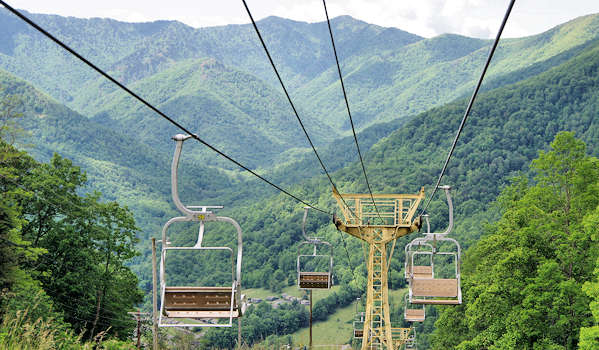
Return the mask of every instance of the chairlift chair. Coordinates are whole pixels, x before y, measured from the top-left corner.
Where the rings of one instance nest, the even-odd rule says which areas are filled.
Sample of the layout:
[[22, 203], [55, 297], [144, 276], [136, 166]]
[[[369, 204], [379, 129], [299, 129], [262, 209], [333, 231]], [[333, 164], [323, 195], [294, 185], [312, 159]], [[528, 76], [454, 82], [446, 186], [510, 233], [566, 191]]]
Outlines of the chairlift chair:
[[[453, 258], [455, 266], [455, 271], [454, 278], [437, 278], [435, 275], [435, 270], [438, 266], [432, 266], [431, 276], [422, 276], [412, 273], [408, 279], [409, 285], [409, 302], [413, 304], [454, 305], [462, 303], [460, 270], [461, 248], [458, 242], [454, 239], [447, 237], [453, 227], [453, 208], [449, 190], [450, 186], [439, 186], [445, 190], [449, 208], [449, 224], [447, 230], [441, 233], [431, 233], [428, 216], [424, 215], [427, 225], [427, 232], [424, 237], [418, 238], [409, 243], [410, 248], [422, 244], [428, 244], [433, 247], [432, 252], [423, 252], [423, 254], [431, 254], [431, 258], [436, 255], [445, 255]], [[452, 251], [441, 251], [437, 248], [439, 242], [449, 243], [456, 250]], [[414, 253], [412, 253], [410, 259], [413, 266]]]
[[[412, 277], [423, 278], [432, 278], [433, 276], [434, 265], [433, 256], [434, 249], [432, 245], [420, 240], [415, 240], [405, 245], [405, 262], [404, 264], [405, 278], [408, 279]], [[417, 255], [423, 255], [429, 257], [427, 265], [421, 263], [417, 265], [414, 260]], [[422, 250], [421, 248], [425, 248], [427, 250]], [[423, 215], [425, 218], [427, 215]]]
[[[232, 319], [241, 317], [245, 308], [245, 298], [241, 294], [242, 235], [242, 229], [236, 221], [228, 217], [216, 216], [210, 209], [219, 209], [223, 206], [184, 206], [178, 197], [177, 176], [177, 170], [183, 141], [191, 137], [178, 134], [173, 138], [176, 142], [175, 152], [171, 168], [171, 179], [172, 197], [175, 205], [185, 216], [172, 218], [164, 226], [162, 232], [162, 246], [160, 262], [161, 301], [158, 326], [163, 327], [232, 327]], [[167, 275], [165, 270], [166, 254], [170, 250], [189, 251], [225, 251], [230, 253], [232, 268], [232, 280], [230, 286], [172, 286], [168, 284]], [[202, 245], [204, 230], [206, 222], [224, 222], [232, 224], [235, 228], [237, 233], [237, 256], [235, 260], [233, 249], [229, 247], [208, 247]], [[176, 222], [199, 222], [198, 238], [194, 246], [173, 246], [167, 238], [167, 231], [170, 225]], [[229, 323], [190, 323], [188, 319], [229, 319]]]
[[417, 348], [416, 334], [416, 330], [415, 327], [412, 327], [412, 330], [406, 342], [405, 347], [406, 350], [416, 350]]
[[[302, 231], [305, 241], [300, 243], [298, 248], [297, 267], [297, 273], [298, 287], [301, 289], [330, 289], [332, 285], [333, 257], [333, 248], [331, 244], [318, 238], [312, 238], [308, 237], [305, 231], [305, 227], [308, 211], [310, 207], [305, 207], [305, 208], [302, 226]], [[327, 271], [316, 271], [313, 267], [310, 272], [302, 268], [302, 262], [311, 261], [315, 261], [323, 258], [328, 260]], [[329, 246], [330, 254], [318, 254], [317, 249], [319, 245]], [[311, 245], [313, 249], [311, 254], [301, 254], [301, 248], [305, 245]]]
[[363, 334], [365, 318], [365, 312], [361, 312], [357, 314], [353, 323], [353, 328], [354, 338], [359, 339], [363, 338]]
[[405, 294], [404, 301], [404, 319], [409, 322], [424, 322], [426, 317], [425, 308], [424, 304], [421, 308], [419, 307], [417, 308], [411, 307], [411, 303], [409, 303], [408, 298], [408, 294]]
[[363, 338], [365, 317], [365, 312], [358, 312], [358, 309], [360, 298], [356, 298], [356, 307], [354, 319], [353, 324], [353, 338], [359, 339]]

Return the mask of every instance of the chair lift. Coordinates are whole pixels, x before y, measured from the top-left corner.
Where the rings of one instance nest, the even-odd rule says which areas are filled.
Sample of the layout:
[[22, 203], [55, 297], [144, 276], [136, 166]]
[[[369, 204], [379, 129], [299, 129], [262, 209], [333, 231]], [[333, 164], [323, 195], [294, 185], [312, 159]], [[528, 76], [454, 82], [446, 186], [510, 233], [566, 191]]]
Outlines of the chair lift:
[[[171, 218], [162, 229], [162, 246], [160, 262], [160, 284], [161, 302], [158, 325], [160, 327], [231, 327], [233, 319], [237, 317], [239, 325], [238, 330], [241, 330], [239, 319], [245, 310], [245, 298], [241, 294], [242, 235], [242, 230], [236, 221], [228, 217], [216, 216], [210, 209], [219, 209], [223, 206], [184, 206], [178, 197], [177, 174], [178, 166], [183, 142], [192, 136], [179, 134], [172, 138], [176, 141], [176, 146], [173, 161], [171, 167], [171, 179], [172, 197], [176, 206], [185, 216]], [[232, 281], [231, 286], [220, 287], [206, 286], [189, 286], [181, 287], [168, 285], [167, 276], [165, 271], [166, 253], [171, 250], [196, 250], [227, 251], [231, 254], [232, 274]], [[208, 247], [202, 246], [205, 224], [207, 222], [226, 222], [232, 224], [237, 232], [237, 258], [235, 263], [233, 250], [229, 247]], [[176, 222], [200, 222], [197, 241], [193, 247], [172, 246], [167, 237], [167, 231], [170, 225]], [[190, 323], [190, 319], [228, 319], [228, 323], [221, 324], [207, 323]], [[172, 323], [173, 318], [180, 322]]]
[[[451, 238], [446, 237], [451, 231], [453, 227], [453, 208], [449, 186], [439, 186], [445, 191], [449, 208], [449, 224], [447, 230], [441, 233], [431, 233], [428, 217], [424, 216], [427, 223], [427, 232], [424, 237], [418, 238], [409, 243], [410, 248], [422, 244], [429, 243], [433, 248], [432, 252], [422, 252], [422, 254], [430, 254], [432, 260], [432, 256], [441, 255], [446, 255], [452, 257], [455, 263], [455, 271], [454, 278], [435, 278], [435, 266], [433, 266], [430, 276], [419, 276], [413, 273], [408, 277], [409, 287], [409, 302], [413, 304], [425, 304], [452, 305], [461, 304], [462, 301], [460, 271], [461, 247], [457, 241]], [[442, 251], [438, 249], [437, 242], [445, 242], [456, 248], [455, 251]], [[411, 253], [410, 259], [413, 266], [414, 253]]]
[[[432, 256], [434, 249], [432, 245], [423, 241], [417, 241], [415, 240], [405, 245], [405, 262], [404, 264], [405, 278], [408, 279], [412, 276], [419, 278], [433, 278], [434, 263]], [[421, 263], [417, 265], [414, 258], [419, 255], [423, 255], [428, 258], [429, 256], [428, 263], [424, 264]], [[427, 218], [427, 214], [421, 216]], [[423, 251], [421, 248], [428, 249]]]
[[425, 311], [425, 307], [426, 306], [422, 305], [422, 308], [411, 308], [410, 305], [411, 305], [408, 301], [408, 295], [406, 292], [404, 299], [405, 303], [404, 304], [404, 319], [409, 322], [424, 322], [426, 317]]
[[360, 299], [361, 298], [357, 298], [356, 301], [356, 312], [353, 323], [353, 337], [357, 339], [359, 339], [363, 338], [363, 334], [365, 318], [365, 312], [358, 312], [358, 307]]
[[408, 350], [415, 350], [417, 349], [416, 334], [416, 328], [412, 326], [412, 330], [406, 342], [405, 349]]
[[[301, 289], [330, 289], [332, 285], [333, 257], [333, 248], [331, 244], [316, 237], [312, 238], [308, 237], [305, 231], [305, 227], [308, 211], [311, 207], [304, 207], [304, 213], [302, 225], [302, 231], [305, 241], [300, 243], [298, 248], [297, 267], [297, 273], [298, 287]], [[301, 262], [308, 260], [314, 261], [319, 258], [328, 258], [328, 267], [327, 271], [312, 271], [317, 269], [312, 267], [311, 271], [303, 271]], [[327, 245], [330, 249], [330, 254], [317, 254], [317, 245]], [[312, 255], [301, 254], [301, 247], [304, 245], [313, 245]]]

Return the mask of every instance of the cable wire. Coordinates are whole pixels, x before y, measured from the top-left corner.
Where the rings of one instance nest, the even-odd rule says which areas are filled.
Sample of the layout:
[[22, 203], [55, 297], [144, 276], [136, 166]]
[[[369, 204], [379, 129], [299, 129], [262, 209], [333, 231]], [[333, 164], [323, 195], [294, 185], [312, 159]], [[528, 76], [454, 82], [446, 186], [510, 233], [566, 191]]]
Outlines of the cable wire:
[[377, 206], [373, 195], [366, 171], [358, 141], [350, 108], [342, 75], [339, 62], [330, 21], [326, 5], [326, 0], [323, 0], [323, 4], [327, 21], [330, 36], [338, 73], [342, 89], [346, 107], [348, 114], [353, 134], [354, 139], [359, 157], [364, 176], [371, 198], [373, 204], [378, 216], [382, 223], [384, 223]]
[[[257, 35], [264, 49], [270, 63], [290, 104], [295, 115], [312, 149], [328, 179], [335, 191], [338, 192], [337, 187], [331, 177], [306, 130], [302, 121], [295, 107], [285, 86], [273, 60], [265, 43], [250, 10], [245, 0], [242, 0], [243, 3]], [[348, 262], [353, 272], [353, 267], [347, 249], [344, 235], [340, 234], [347, 254]], [[352, 214], [357, 217], [355, 213], [351, 209], [342, 196], [340, 196], [341, 200]]]
[[331, 215], [332, 213], [314, 206], [285, 190], [247, 167], [203, 140], [183, 126], [151, 104], [95, 65], [38, 25], [19, 11], [15, 9], [2, 0], [0, 0], [0, 3], [8, 10], [67, 51], [123, 90], [166, 120], [187, 134], [210, 149], [231, 162], [283, 193], [301, 203], [325, 214]]
[[268, 59], [277, 77], [297, 120], [307, 139], [315, 155], [327, 177], [332, 186], [336, 189], [337, 188], [315, 147], [311, 139], [308, 134], [306, 129], [299, 115], [295, 106], [292, 101], [273, 60], [260, 32], [248, 6], [245, 0], [242, 0], [243, 3], [252, 23], [256, 33], [264, 49]]
[[471, 110], [480, 88], [483, 80], [501, 36], [514, 4], [516, 0], [511, 0], [505, 14], [494, 42], [491, 48], [477, 84], [469, 102], [454, 139], [443, 167], [437, 181], [432, 193], [423, 209], [421, 210], [420, 215], [426, 212], [427, 209], [439, 186], [455, 148], [458, 140]]

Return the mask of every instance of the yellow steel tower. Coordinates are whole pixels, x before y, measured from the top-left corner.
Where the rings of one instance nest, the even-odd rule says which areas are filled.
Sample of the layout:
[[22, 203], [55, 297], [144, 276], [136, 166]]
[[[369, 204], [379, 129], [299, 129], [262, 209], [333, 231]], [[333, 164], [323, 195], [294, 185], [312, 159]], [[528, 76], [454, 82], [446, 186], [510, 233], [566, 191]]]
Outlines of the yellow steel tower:
[[[363, 332], [362, 350], [371, 349], [397, 350], [406, 342], [411, 328], [391, 328], [388, 298], [388, 262], [393, 254], [396, 239], [419, 229], [421, 225], [420, 217], [412, 220], [420, 201], [424, 198], [424, 187], [417, 195], [405, 194], [374, 194], [372, 199], [370, 194], [339, 194], [333, 187], [333, 194], [341, 209], [345, 220], [334, 217], [335, 224], [339, 230], [343, 231], [368, 243], [369, 247], [368, 266], [368, 280], [366, 310], [366, 315]], [[389, 257], [387, 251], [387, 244], [393, 241]]]

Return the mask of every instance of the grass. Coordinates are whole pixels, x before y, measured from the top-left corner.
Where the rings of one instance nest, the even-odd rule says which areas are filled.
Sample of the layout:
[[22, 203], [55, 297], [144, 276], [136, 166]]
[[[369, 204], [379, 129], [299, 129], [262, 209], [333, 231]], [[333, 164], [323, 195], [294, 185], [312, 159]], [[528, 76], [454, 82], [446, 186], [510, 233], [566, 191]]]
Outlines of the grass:
[[[351, 339], [353, 330], [353, 322], [355, 314], [355, 304], [353, 303], [342, 308], [338, 309], [324, 321], [316, 322], [313, 325], [313, 345], [348, 344]], [[307, 292], [299, 289], [296, 285], [284, 287], [281, 293], [276, 293], [267, 289], [259, 288], [245, 289], [244, 293], [247, 297], [264, 299], [269, 296], [275, 296], [279, 297], [283, 293], [300, 298]], [[292, 336], [294, 345], [307, 345], [309, 342], [309, 328], [305, 327], [290, 335]], [[389, 301], [394, 304], [404, 302], [403, 296], [407, 289], [401, 289], [399, 290], [389, 290]], [[333, 291], [338, 292], [342, 286], [334, 286], [329, 290], [313, 290], [313, 303], [327, 296]], [[255, 349], [261, 349], [260, 344], [256, 344]]]
[[277, 294], [267, 289], [261, 288], [253, 288], [249, 289], [243, 289], [241, 294], [245, 294], [247, 298], [256, 298], [265, 299], [266, 297], [275, 295]]
[[[355, 305], [353, 303], [343, 308], [339, 309], [328, 317], [326, 321], [317, 322], [313, 324], [313, 345], [344, 344], [348, 344], [352, 336], [353, 328], [353, 321], [355, 314]], [[308, 344], [309, 340], [309, 328], [303, 328], [292, 334], [294, 344]], [[389, 301], [392, 303], [403, 303], [403, 299], [406, 289], [389, 290]], [[316, 291], [314, 294], [314, 302], [317, 300], [316, 297], [321, 298], [327, 296], [327, 290], [322, 291]]]
[[[283, 292], [291, 296], [302, 298], [306, 292], [304, 290], [300, 290], [296, 285], [286, 287], [279, 293], [274, 292], [267, 289], [262, 288], [258, 288], [244, 289], [243, 292], [248, 298], [259, 298], [264, 299], [269, 296], [275, 296], [280, 297]], [[329, 290], [313, 290], [313, 303], [327, 296], [334, 291], [339, 291], [340, 286], [334, 286]]]
[[57, 349], [88, 350], [97, 349], [101, 350], [110, 349], [117, 349], [122, 350], [135, 349], [135, 346], [129, 342], [123, 342], [111, 339], [104, 341], [105, 332], [101, 332], [95, 337], [94, 341], [82, 342], [83, 334], [76, 335], [62, 323], [51, 318], [45, 319], [39, 318], [35, 320], [31, 320], [28, 315], [29, 310], [20, 311], [15, 314], [3, 314], [4, 318], [0, 324], [0, 350], [26, 350], [33, 349], [44, 350]]
[[[348, 343], [351, 338], [353, 329], [353, 320], [355, 312], [355, 305], [351, 304], [343, 308], [339, 309], [328, 317], [326, 321], [316, 322], [313, 325], [313, 345], [345, 344]], [[309, 328], [302, 328], [302, 329], [292, 334], [294, 344], [305, 345], [309, 344]]]

